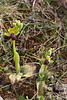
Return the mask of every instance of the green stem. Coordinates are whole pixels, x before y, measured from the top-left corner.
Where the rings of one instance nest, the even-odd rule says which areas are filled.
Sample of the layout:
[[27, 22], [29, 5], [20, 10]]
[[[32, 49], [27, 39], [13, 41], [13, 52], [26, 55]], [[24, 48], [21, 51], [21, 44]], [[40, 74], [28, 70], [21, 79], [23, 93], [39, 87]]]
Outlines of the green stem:
[[[43, 93], [43, 88], [45, 84], [45, 81], [46, 77], [45, 73], [47, 69], [47, 65], [42, 64], [40, 69], [39, 72], [39, 79], [37, 83], [37, 94], [38, 96], [42, 96]], [[41, 100], [42, 97], [39, 99]], [[45, 77], [44, 78], [44, 76], [45, 76]]]
[[15, 45], [15, 40], [13, 40], [13, 48], [14, 54], [16, 52]]
[[20, 66], [19, 62], [20, 60], [19, 55], [16, 51], [15, 46], [15, 40], [13, 40], [13, 46], [14, 58], [15, 65], [16, 69], [16, 73], [19, 73], [20, 71]]

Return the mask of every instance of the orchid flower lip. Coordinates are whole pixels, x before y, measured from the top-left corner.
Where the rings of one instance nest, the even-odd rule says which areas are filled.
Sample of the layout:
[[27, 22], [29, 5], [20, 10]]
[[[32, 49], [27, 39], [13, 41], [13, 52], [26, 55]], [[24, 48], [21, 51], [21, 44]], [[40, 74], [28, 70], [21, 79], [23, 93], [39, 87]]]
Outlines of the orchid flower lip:
[[13, 33], [12, 32], [10, 36], [12, 40], [16, 40], [16, 35]]
[[49, 64], [49, 60], [47, 58], [44, 62], [45, 65], [48, 65]]

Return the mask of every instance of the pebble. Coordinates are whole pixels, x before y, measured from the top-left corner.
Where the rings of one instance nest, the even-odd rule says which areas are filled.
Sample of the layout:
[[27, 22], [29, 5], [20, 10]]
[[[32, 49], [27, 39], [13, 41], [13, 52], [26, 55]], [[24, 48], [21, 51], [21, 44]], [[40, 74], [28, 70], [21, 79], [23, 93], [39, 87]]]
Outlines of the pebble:
[[0, 95], [0, 100], [5, 100], [1, 97]]

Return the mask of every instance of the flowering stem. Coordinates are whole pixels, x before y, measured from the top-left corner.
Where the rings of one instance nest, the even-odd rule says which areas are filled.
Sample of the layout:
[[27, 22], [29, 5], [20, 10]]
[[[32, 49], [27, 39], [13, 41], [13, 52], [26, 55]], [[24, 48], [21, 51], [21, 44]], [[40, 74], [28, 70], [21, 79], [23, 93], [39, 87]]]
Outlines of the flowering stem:
[[13, 40], [13, 52], [15, 53], [16, 52], [15, 45], [15, 40]]

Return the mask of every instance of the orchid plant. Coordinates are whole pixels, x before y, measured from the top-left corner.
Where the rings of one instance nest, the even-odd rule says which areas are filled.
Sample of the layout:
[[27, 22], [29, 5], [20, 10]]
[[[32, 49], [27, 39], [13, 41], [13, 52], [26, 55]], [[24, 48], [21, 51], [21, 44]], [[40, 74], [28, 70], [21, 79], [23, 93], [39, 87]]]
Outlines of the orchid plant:
[[[20, 63], [20, 58], [18, 52], [16, 51], [15, 44], [16, 37], [20, 32], [23, 27], [23, 22], [22, 24], [19, 20], [15, 20], [15, 22], [14, 22], [12, 27], [9, 27], [8, 32], [9, 33], [5, 33], [3, 34], [9, 37], [11, 37], [13, 44], [13, 49], [14, 55], [14, 59], [16, 71], [16, 73], [10, 74], [9, 79], [10, 77], [11, 82], [14, 83], [16, 79], [18, 82], [21, 77], [20, 70], [20, 66], [19, 61]], [[16, 76], [16, 74], [17, 74], [17, 75]], [[13, 78], [14, 78], [14, 79], [13, 80]]]
[[3, 34], [9, 37], [11, 37], [13, 44], [13, 45], [14, 59], [16, 71], [16, 73], [14, 73], [10, 74], [9, 78], [12, 84], [15, 84], [13, 83], [17, 82], [21, 80], [21, 77], [32, 77], [33, 75], [33, 73], [36, 68], [36, 66], [31, 64], [27, 64], [20, 67], [19, 61], [20, 63], [20, 58], [18, 52], [16, 50], [15, 45], [16, 37], [19, 33], [23, 27], [23, 24], [18, 20], [16, 20], [15, 23], [14, 22], [12, 27], [8, 29], [8, 33], [5, 33]]
[[46, 52], [47, 51], [42, 52], [44, 53], [44, 57], [42, 57], [41, 62], [41, 68], [40, 68], [38, 77], [37, 82], [37, 98], [40, 100], [44, 100], [43, 93], [44, 93], [45, 85], [46, 87], [48, 86], [44, 83], [47, 81], [48, 77], [48, 70], [47, 72], [48, 65], [53, 63], [54, 61], [52, 59], [51, 55], [54, 49], [52, 48], [51, 48]]

